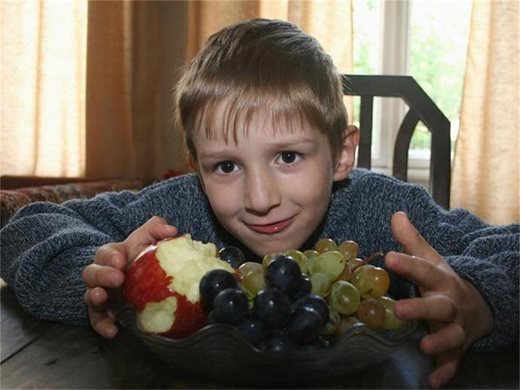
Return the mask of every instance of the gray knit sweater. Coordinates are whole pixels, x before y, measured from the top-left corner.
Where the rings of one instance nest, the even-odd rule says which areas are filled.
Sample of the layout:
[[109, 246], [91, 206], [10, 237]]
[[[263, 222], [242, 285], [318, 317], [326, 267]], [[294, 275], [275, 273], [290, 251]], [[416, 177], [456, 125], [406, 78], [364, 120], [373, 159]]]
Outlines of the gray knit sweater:
[[[215, 243], [219, 248], [228, 245], [241, 246], [251, 260], [252, 255], [223, 230], [215, 218], [195, 175], [190, 174], [159, 182], [136, 193], [128, 191], [101, 194], [90, 200], [72, 200], [59, 205], [51, 203], [35, 203], [22, 208], [0, 232], [1, 246], [1, 276], [15, 292], [21, 305], [36, 317], [72, 324], [88, 325], [88, 316], [83, 297], [85, 289], [81, 276], [82, 269], [92, 262], [96, 249], [103, 244], [122, 241], [133, 231], [153, 216], [161, 216], [184, 233], [191, 233], [194, 239]], [[493, 227], [462, 209], [446, 211], [436, 205], [424, 189], [372, 172], [355, 170], [345, 182], [336, 183], [326, 218], [304, 247], [311, 247], [319, 237], [328, 237], [337, 241], [356, 240], [360, 247], [360, 258], [378, 251], [400, 250], [390, 231], [390, 219], [393, 212], [404, 210], [423, 236], [446, 260], [460, 276], [471, 281], [491, 306], [495, 317], [495, 328], [491, 335], [478, 341], [474, 346], [481, 349], [497, 349], [518, 342], [519, 314], [519, 296], [520, 224]], [[397, 297], [407, 282], [395, 278], [392, 288]]]

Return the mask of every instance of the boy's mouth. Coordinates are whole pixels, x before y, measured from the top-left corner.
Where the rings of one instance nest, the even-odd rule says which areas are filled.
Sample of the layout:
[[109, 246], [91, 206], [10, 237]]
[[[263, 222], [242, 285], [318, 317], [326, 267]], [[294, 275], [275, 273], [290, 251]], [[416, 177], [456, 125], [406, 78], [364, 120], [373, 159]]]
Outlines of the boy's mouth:
[[256, 232], [264, 234], [275, 234], [280, 232], [284, 230], [293, 222], [294, 218], [290, 216], [290, 218], [272, 223], [268, 224], [254, 225], [248, 225], [250, 229], [254, 230]]

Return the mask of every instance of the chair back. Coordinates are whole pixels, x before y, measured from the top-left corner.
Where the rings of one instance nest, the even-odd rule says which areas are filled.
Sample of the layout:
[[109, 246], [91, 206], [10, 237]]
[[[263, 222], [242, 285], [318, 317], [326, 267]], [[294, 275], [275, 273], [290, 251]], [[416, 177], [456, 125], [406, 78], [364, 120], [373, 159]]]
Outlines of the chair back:
[[451, 171], [451, 155], [450, 122], [433, 101], [420, 86], [413, 77], [397, 75], [358, 75], [342, 74], [343, 92], [346, 95], [360, 96], [359, 120], [360, 134], [360, 142], [358, 150], [358, 167], [371, 169], [371, 156], [373, 125], [373, 109], [374, 97], [394, 97], [401, 98], [407, 105], [409, 109], [400, 125], [394, 145], [392, 175], [400, 180], [407, 181], [408, 171], [408, 153], [412, 136], [420, 119], [431, 133], [431, 142], [429, 190], [433, 198], [438, 204], [447, 209], [449, 208], [449, 202]]

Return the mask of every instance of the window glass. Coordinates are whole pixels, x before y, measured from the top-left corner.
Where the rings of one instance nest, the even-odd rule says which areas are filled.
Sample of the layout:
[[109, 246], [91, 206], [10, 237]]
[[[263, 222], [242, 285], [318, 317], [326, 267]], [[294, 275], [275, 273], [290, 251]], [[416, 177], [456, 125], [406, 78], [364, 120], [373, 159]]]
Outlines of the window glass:
[[[411, 0], [410, 32], [409, 74], [413, 76], [451, 122], [452, 148], [458, 131], [459, 125], [459, 115], [467, 49], [469, 23], [471, 8], [471, 0], [445, 1], [435, 1]], [[418, 126], [411, 141], [411, 152], [419, 157], [426, 150], [430, 148], [430, 134], [424, 126]]]
[[[402, 74], [412, 75], [451, 122], [452, 148], [459, 128], [459, 114], [466, 57], [469, 22], [471, 10], [471, 0], [441, 1], [409, 0], [409, 7], [401, 7], [402, 12], [409, 10], [409, 15], [399, 15], [389, 16], [396, 18], [392, 23], [408, 23], [408, 50], [401, 54], [407, 56], [401, 63], [409, 65], [403, 67]], [[382, 59], [383, 12], [387, 12], [381, 1], [371, 0], [353, 0], [354, 34], [354, 74], [381, 74], [380, 63], [396, 63], [396, 59], [389, 57], [399, 55], [397, 50], [388, 50]], [[430, 133], [420, 122], [411, 141], [410, 166], [426, 167], [419, 161], [429, 157]], [[379, 130], [381, 121], [385, 118], [380, 118], [375, 105], [374, 119], [373, 158], [391, 156], [393, 137], [384, 138]], [[358, 123], [359, 100], [355, 98], [352, 116], [353, 123]], [[380, 162], [388, 167], [391, 163], [387, 157]], [[394, 116], [403, 115], [402, 111]]]

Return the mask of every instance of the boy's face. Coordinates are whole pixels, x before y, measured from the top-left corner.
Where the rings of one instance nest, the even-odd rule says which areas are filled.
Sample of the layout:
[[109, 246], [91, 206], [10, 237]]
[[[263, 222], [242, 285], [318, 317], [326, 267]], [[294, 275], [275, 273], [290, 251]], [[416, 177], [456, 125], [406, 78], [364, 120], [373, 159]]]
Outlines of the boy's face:
[[333, 180], [345, 179], [352, 166], [346, 171], [334, 167], [327, 136], [305, 122], [298, 130], [291, 132], [273, 128], [269, 123], [254, 120], [246, 134], [239, 131], [235, 142], [232, 136], [227, 137], [222, 133], [208, 138], [201, 132], [194, 134], [193, 141], [197, 155], [198, 172], [204, 189], [214, 212], [224, 228], [260, 257], [270, 253], [301, 247], [319, 225], [328, 208]]

